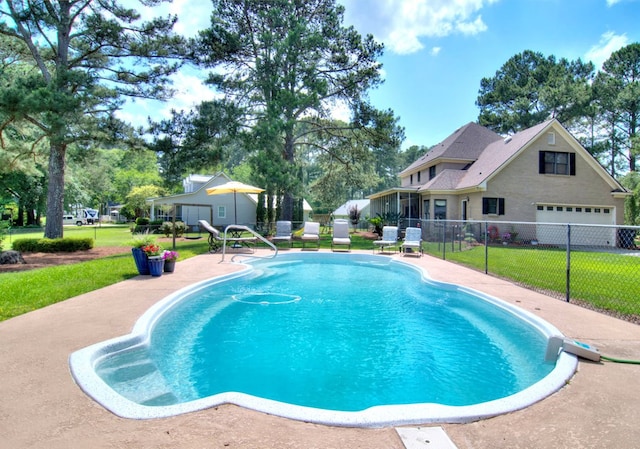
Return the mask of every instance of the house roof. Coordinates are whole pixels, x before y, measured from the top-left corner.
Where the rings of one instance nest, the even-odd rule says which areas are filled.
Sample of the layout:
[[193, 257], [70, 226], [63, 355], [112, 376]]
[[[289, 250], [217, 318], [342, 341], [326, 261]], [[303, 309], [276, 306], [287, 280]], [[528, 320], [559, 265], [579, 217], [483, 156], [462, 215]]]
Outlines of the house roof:
[[554, 120], [552, 119], [497, 141], [490, 143], [480, 155], [474, 164], [465, 171], [465, 175], [460, 181], [457, 188], [462, 189], [479, 185], [483, 183], [510, 159], [522, 149], [552, 123]]
[[446, 169], [422, 186], [418, 191], [419, 192], [426, 190], [443, 191], [456, 190], [460, 182], [468, 172], [462, 170]]
[[472, 122], [470, 122], [457, 130], [440, 143], [431, 148], [428, 152], [400, 173], [401, 176], [415, 172], [423, 168], [434, 164], [437, 159], [442, 159], [474, 162], [490, 143], [503, 140], [501, 136], [489, 129]]

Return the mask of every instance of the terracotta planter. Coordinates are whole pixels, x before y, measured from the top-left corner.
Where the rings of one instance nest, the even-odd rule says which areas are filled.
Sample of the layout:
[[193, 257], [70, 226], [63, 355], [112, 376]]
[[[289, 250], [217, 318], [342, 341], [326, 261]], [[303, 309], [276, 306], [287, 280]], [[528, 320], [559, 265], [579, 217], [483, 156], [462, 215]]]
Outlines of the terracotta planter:
[[153, 257], [148, 257], [148, 263], [149, 271], [151, 275], [157, 277], [162, 275], [164, 266], [164, 259], [160, 256]]
[[148, 258], [142, 249], [138, 248], [132, 248], [132, 252], [135, 263], [139, 274], [142, 275], [149, 275], [150, 273], [148, 263]]

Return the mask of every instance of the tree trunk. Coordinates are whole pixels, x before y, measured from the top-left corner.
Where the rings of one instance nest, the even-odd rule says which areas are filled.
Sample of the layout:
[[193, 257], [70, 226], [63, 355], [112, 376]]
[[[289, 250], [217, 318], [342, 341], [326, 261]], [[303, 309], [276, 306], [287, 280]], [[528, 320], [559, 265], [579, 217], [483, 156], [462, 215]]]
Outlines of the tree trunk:
[[[287, 189], [284, 193], [282, 203], [282, 219], [284, 220], [293, 221], [294, 209], [294, 197], [291, 191]], [[285, 135], [284, 158], [289, 167], [293, 167], [295, 162], [294, 157], [294, 144], [293, 129], [291, 129], [286, 131]], [[286, 183], [291, 184], [291, 182], [288, 178]], [[292, 170], [288, 170], [289, 174]]]
[[50, 149], [48, 176], [47, 207], [45, 234], [45, 238], [59, 238], [63, 237], [64, 190], [65, 159], [66, 149], [66, 144], [51, 142]]

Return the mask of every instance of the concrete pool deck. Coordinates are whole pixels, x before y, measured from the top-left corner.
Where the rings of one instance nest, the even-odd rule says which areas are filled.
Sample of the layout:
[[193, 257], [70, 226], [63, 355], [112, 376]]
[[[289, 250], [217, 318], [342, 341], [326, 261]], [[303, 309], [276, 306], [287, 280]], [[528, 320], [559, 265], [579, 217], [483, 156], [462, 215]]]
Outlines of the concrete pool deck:
[[[219, 263], [221, 255], [203, 255], [177, 263], [176, 272], [157, 278], [139, 276], [0, 323], [0, 449], [53, 448], [332, 448], [403, 449], [403, 444], [394, 428], [371, 429], [337, 428], [288, 420], [229, 405], [164, 419], [134, 420], [119, 418], [101, 407], [79, 389], [69, 373], [68, 358], [71, 353], [88, 345], [128, 333], [140, 315], [153, 304], [175, 290], [200, 280], [237, 270], [237, 264]], [[564, 389], [523, 410], [468, 424], [440, 424], [458, 448], [636, 448], [640, 439], [640, 381], [640, 366], [607, 362], [597, 363], [580, 361], [577, 373]], [[640, 326], [616, 319], [521, 288], [505, 281], [427, 256], [419, 258], [408, 256], [402, 259], [424, 267], [435, 280], [459, 283], [495, 296], [544, 318], [568, 336], [594, 345], [606, 356], [640, 360]]]

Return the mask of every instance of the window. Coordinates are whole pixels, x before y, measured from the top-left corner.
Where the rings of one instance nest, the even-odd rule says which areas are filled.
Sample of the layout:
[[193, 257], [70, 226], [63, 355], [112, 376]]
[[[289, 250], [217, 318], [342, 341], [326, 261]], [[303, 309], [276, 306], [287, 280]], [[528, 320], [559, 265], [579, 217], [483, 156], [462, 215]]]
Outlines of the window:
[[410, 185], [413, 185], [413, 174], [411, 174], [410, 177]]
[[424, 200], [423, 203], [423, 211], [424, 219], [429, 220], [430, 218], [430, 200]]
[[429, 166], [429, 180], [433, 179], [436, 175], [436, 168], [435, 166], [431, 166], [430, 168]]
[[556, 206], [556, 211], [560, 212], [563, 211], [563, 207], [562, 206], [558, 206], [557, 208]]
[[555, 145], [555, 133], [553, 132], [549, 132], [547, 135], [548, 141], [548, 145], [552, 145], [551, 146]]
[[537, 210], [542, 211], [544, 210], [544, 206], [540, 205], [538, 205], [537, 208]]
[[566, 210], [567, 212], [571, 212], [573, 211], [573, 207], [567, 207]]
[[226, 218], [226, 207], [224, 206], [218, 206], [218, 218]]
[[605, 215], [606, 214], [610, 213], [610, 209], [606, 208], [604, 210]]
[[539, 154], [539, 173], [542, 174], [569, 175], [575, 176], [575, 153], [540, 151]]
[[582, 208], [580, 207], [576, 207], [576, 212], [582, 212]]
[[505, 203], [504, 198], [499, 198], [483, 197], [483, 203], [482, 207], [483, 211], [482, 210], [483, 215], [504, 215], [505, 207]]
[[420, 183], [421, 181], [421, 174], [420, 170], [417, 174], [417, 182]]
[[439, 220], [446, 220], [446, 215], [447, 201], [445, 200], [434, 200], [434, 219]]

